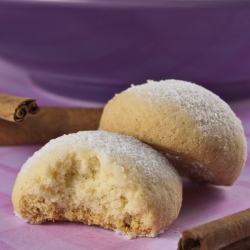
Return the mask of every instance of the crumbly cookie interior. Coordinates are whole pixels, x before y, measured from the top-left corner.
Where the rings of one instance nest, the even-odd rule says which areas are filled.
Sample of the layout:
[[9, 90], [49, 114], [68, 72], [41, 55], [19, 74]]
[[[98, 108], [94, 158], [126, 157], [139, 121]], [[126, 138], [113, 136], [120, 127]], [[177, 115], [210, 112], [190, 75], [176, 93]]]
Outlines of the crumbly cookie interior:
[[[70, 155], [65, 162], [58, 161], [55, 166], [47, 169], [43, 177], [37, 175], [37, 184], [35, 188], [35, 194], [24, 194], [20, 200], [20, 208], [22, 216], [35, 223], [40, 223], [49, 220], [62, 220], [79, 221], [88, 224], [95, 224], [115, 230], [120, 230], [127, 234], [134, 232], [139, 235], [145, 235], [150, 234], [150, 229], [141, 223], [143, 214], [131, 214], [126, 208], [129, 201], [126, 195], [126, 191], [113, 184], [113, 178], [112, 173], [108, 173], [103, 170], [100, 165], [101, 164], [97, 156], [87, 157], [83, 163], [74, 156], [76, 155]], [[134, 194], [129, 194], [130, 196], [140, 192], [139, 190], [134, 190]]]

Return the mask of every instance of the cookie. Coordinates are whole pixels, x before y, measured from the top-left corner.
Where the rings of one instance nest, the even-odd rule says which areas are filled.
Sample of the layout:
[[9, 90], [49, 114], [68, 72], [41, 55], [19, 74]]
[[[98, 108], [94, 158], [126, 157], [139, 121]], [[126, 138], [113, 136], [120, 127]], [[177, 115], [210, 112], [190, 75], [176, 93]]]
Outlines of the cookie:
[[165, 157], [149, 146], [132, 137], [103, 131], [85, 131], [63, 136], [51, 141], [29, 158], [23, 166], [17, 177], [13, 190], [12, 199], [16, 216], [30, 223], [41, 223], [47, 221], [65, 220], [82, 222], [88, 224], [93, 224], [119, 232], [129, 237], [142, 236], [154, 237], [167, 228], [177, 217], [181, 206], [182, 198], [182, 183], [177, 172]]
[[208, 183], [218, 185], [232, 185], [240, 174], [244, 165], [246, 158], [246, 141], [242, 125], [240, 121], [228, 105], [216, 95], [204, 88], [195, 84], [183, 81], [175, 80], [167, 80], [158, 82], [150, 81], [145, 84], [134, 86], [117, 95], [106, 104], [100, 123], [99, 129], [132, 136], [150, 145], [156, 149], [165, 153], [166, 156], [182, 176], [189, 178], [194, 181]]

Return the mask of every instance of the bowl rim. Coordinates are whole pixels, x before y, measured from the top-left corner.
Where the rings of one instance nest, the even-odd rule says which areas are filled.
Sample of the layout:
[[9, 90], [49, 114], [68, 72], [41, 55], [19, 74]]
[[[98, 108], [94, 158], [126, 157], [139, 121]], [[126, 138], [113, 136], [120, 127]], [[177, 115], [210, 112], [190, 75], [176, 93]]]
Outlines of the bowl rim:
[[250, 0], [0, 0], [0, 5], [4, 4], [7, 5], [12, 5], [16, 4], [20, 6], [21, 5], [33, 5], [35, 4], [47, 6], [59, 5], [61, 6], [82, 7], [86, 6], [95, 7], [110, 7], [108, 8], [117, 7], [124, 7], [122, 8], [131, 7], [160, 7], [177, 8], [181, 8], [214, 7], [226, 7], [235, 6], [233, 7], [242, 6], [250, 6]]

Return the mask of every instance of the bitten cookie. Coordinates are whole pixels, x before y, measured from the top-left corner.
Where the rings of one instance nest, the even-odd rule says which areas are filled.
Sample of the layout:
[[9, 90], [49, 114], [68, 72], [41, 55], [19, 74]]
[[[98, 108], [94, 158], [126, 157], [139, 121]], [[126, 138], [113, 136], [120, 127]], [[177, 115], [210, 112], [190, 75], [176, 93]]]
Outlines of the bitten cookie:
[[154, 237], [168, 227], [176, 218], [180, 210], [182, 199], [182, 186], [180, 178], [177, 172], [167, 160], [159, 153], [149, 146], [132, 137], [101, 131], [86, 131], [63, 136], [51, 141], [33, 155], [23, 166], [16, 180], [13, 191], [12, 198], [15, 212], [18, 217], [28, 222], [35, 223], [41, 223], [45, 221], [65, 220], [82, 222], [88, 224], [93, 224], [117, 231], [130, 237], [141, 236]]
[[244, 165], [246, 158], [246, 141], [242, 125], [240, 121], [227, 104], [216, 95], [202, 87], [192, 83], [175, 80], [166, 80], [158, 82], [150, 81], [145, 84], [134, 86], [121, 93], [116, 95], [105, 107], [101, 120], [99, 129], [133, 136], [141, 141], [150, 145], [156, 149], [165, 152], [166, 156], [182, 176], [185, 176], [195, 181], [219, 185], [232, 185], [240, 174]]

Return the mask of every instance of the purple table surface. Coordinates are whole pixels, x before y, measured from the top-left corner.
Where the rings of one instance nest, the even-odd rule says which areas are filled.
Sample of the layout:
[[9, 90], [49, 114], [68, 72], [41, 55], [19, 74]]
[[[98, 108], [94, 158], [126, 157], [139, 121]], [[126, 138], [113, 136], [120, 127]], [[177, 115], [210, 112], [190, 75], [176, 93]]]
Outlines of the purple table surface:
[[[202, 186], [183, 180], [183, 204], [178, 218], [163, 234], [156, 238], [140, 238], [129, 240], [109, 230], [103, 229], [96, 226], [90, 226], [79, 223], [63, 222], [45, 223], [41, 225], [30, 225], [14, 216], [11, 198], [11, 194], [15, 179], [22, 165], [40, 146], [0, 146], [0, 249], [11, 250], [16, 249], [20, 250], [25, 249], [58, 249], [62, 250], [67, 249], [97, 249], [104, 250], [121, 249], [138, 250], [169, 249], [167, 250], [177, 249], [177, 243], [181, 235], [182, 230], [207, 222], [250, 207], [250, 165], [249, 148], [248, 151], [248, 158], [244, 169], [240, 177], [232, 187], [224, 187]], [[0, 92], [16, 95], [35, 97], [40, 106], [48, 105], [61, 106], [95, 107], [104, 105], [99, 103], [80, 101], [54, 95], [36, 87], [23, 71], [5, 63], [6, 62], [0, 61]], [[236, 102], [230, 104], [232, 108], [242, 121], [248, 142], [250, 142], [250, 99]]]

